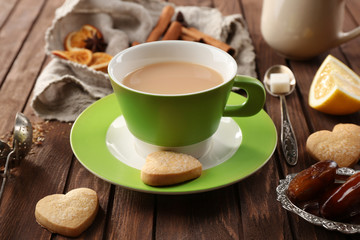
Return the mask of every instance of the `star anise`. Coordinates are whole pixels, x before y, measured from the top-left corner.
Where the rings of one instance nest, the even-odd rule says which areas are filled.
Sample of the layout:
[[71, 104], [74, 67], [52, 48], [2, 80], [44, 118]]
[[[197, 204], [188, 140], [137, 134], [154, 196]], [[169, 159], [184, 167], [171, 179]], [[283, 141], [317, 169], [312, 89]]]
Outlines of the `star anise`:
[[105, 43], [103, 37], [98, 37], [98, 34], [95, 33], [92, 38], [88, 38], [85, 40], [83, 41], [86, 43], [85, 48], [91, 50], [93, 52], [105, 52], [106, 46], [107, 48], [107, 43]]
[[188, 27], [188, 25], [182, 12], [180, 11], [179, 11], [176, 16], [176, 21], [180, 22], [184, 27]]

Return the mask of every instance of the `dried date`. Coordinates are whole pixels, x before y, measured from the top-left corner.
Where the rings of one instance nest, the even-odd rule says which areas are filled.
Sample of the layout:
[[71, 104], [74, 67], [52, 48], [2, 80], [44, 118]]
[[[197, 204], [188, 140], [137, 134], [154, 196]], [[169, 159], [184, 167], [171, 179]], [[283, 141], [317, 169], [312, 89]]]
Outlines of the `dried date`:
[[352, 176], [333, 193], [324, 203], [321, 208], [320, 212], [323, 217], [331, 220], [340, 221], [351, 218], [359, 214], [360, 212], [360, 171]]
[[334, 184], [337, 166], [336, 162], [328, 160], [330, 161], [325, 161], [319, 162], [304, 170], [297, 174], [294, 179], [290, 182], [287, 194], [289, 198], [292, 202], [296, 204], [302, 202], [311, 200], [316, 199], [326, 190], [328, 186]]

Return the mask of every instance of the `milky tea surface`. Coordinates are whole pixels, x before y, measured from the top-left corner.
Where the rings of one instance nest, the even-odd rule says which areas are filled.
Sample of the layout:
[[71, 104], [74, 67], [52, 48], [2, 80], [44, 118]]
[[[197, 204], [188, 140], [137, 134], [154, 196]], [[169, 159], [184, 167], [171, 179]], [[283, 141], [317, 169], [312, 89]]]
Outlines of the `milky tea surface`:
[[224, 82], [222, 76], [216, 71], [210, 68], [197, 64], [185, 62], [161, 62], [159, 63], [151, 64], [138, 69], [125, 76], [122, 82], [127, 87], [144, 92], [158, 94], [181, 94], [192, 93], [212, 88]]

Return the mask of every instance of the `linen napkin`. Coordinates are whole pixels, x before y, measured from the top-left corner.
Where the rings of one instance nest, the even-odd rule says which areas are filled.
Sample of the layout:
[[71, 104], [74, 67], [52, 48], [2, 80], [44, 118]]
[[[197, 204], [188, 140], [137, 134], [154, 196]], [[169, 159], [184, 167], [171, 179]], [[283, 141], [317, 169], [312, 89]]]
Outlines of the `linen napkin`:
[[[53, 58], [38, 77], [34, 90], [32, 106], [36, 114], [45, 119], [53, 119], [61, 121], [74, 121], [83, 110], [97, 100], [111, 93], [112, 90], [108, 75], [102, 72], [96, 71], [86, 66], [52, 56], [51, 50], [63, 50], [63, 41], [68, 33], [79, 30], [85, 24], [90, 24], [96, 27], [103, 33], [104, 39], [107, 44], [106, 53], [113, 55], [128, 47], [132, 41], [145, 42], [148, 35], [156, 24], [162, 9], [167, 3], [156, 0], [129, 0], [125, 1], [117, 0], [67, 0], [61, 7], [56, 10], [55, 17], [51, 26], [47, 31], [45, 37], [46, 43], [45, 52]], [[255, 55], [253, 46], [243, 17], [239, 14], [224, 16], [217, 9], [204, 7], [184, 6], [174, 6], [176, 13], [181, 11], [189, 26], [194, 27], [207, 34], [228, 43], [236, 52], [234, 57], [238, 64], [238, 74], [256, 77], [255, 68]]]

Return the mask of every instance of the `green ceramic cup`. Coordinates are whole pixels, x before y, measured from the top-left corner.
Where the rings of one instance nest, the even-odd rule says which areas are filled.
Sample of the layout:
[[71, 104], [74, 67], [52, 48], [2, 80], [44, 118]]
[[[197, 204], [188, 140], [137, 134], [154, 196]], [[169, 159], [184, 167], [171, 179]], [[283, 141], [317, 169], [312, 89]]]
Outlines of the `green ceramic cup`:
[[[184, 41], [159, 41], [141, 44], [127, 49], [115, 55], [107, 67], [112, 86], [129, 130], [142, 143], [151, 147], [160, 146], [166, 149], [192, 148], [196, 153], [192, 155], [198, 156], [204, 153], [209, 146], [209, 140], [218, 128], [222, 116], [243, 117], [254, 115], [262, 109], [265, 101], [265, 91], [261, 82], [251, 77], [237, 75], [237, 63], [228, 53], [212, 46], [200, 43]], [[154, 63], [168, 61], [184, 61], [203, 65], [212, 68], [222, 75], [224, 82], [216, 87], [202, 91], [193, 93], [171, 95], [147, 93], [132, 89], [122, 84], [122, 79], [128, 74], [139, 68]], [[247, 92], [247, 101], [234, 106], [225, 105], [232, 87], [239, 87]]]

